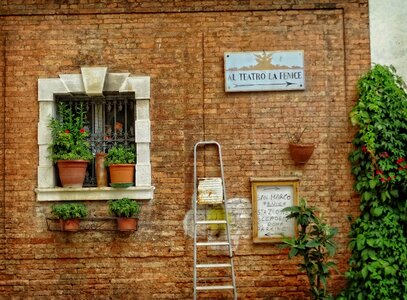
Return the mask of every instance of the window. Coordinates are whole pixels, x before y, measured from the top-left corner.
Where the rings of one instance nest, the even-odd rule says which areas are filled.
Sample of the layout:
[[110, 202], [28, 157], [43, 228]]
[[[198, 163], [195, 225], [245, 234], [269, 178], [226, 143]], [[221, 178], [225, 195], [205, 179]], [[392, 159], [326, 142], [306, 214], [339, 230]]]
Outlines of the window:
[[[81, 74], [60, 74], [58, 78], [38, 79], [39, 118], [38, 129], [39, 155], [37, 201], [79, 200], [102, 200], [126, 197], [134, 199], [152, 199], [154, 188], [151, 183], [149, 106], [150, 90], [150, 78], [146, 76], [132, 76], [128, 73], [108, 73], [106, 67], [81, 68]], [[84, 103], [88, 110], [89, 129], [91, 133], [91, 142], [94, 153], [105, 150], [116, 144], [130, 144], [135, 143], [137, 156], [136, 171], [136, 186], [124, 189], [95, 187], [95, 177], [92, 163], [89, 167], [85, 188], [75, 189], [61, 188], [57, 186], [57, 179], [52, 162], [48, 157], [48, 148], [51, 136], [48, 126], [50, 118], [55, 117], [57, 101], [63, 101], [73, 105]]]
[[[90, 133], [89, 143], [90, 143], [92, 152], [95, 158], [96, 153], [102, 152], [105, 153], [113, 146], [117, 145], [134, 146], [135, 138], [135, 130], [134, 126], [136, 118], [134, 100], [134, 93], [121, 93], [119, 94], [105, 93], [101, 96], [71, 95], [55, 96], [56, 103], [63, 102], [73, 108], [83, 105], [88, 117], [85, 130]], [[95, 163], [95, 159], [89, 163], [84, 186], [96, 186]]]

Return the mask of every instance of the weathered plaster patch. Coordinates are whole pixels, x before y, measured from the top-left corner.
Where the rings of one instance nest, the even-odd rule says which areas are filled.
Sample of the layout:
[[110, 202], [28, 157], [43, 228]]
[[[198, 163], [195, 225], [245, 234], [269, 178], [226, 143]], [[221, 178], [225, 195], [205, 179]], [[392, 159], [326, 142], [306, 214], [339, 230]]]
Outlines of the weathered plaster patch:
[[[228, 213], [228, 217], [233, 250], [237, 250], [240, 238], [249, 238], [251, 233], [251, 203], [250, 199], [244, 198], [233, 198], [226, 201]], [[210, 226], [204, 225], [198, 225], [198, 229], [197, 233], [199, 237], [208, 241], [224, 241], [226, 238], [224, 230], [220, 231], [219, 228], [210, 228]], [[197, 219], [201, 220], [209, 219], [214, 216], [215, 210], [219, 209], [219, 205], [198, 205], [197, 214]], [[193, 238], [194, 229], [193, 218], [193, 208], [186, 213], [183, 221], [183, 225], [185, 234]], [[222, 248], [218, 246], [212, 246], [213, 250], [217, 249], [221, 250]]]

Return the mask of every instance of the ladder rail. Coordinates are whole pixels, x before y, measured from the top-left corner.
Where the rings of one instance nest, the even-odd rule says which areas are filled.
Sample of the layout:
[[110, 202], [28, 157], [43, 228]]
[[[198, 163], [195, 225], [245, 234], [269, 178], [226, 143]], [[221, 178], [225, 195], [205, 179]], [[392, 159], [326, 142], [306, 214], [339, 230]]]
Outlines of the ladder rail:
[[194, 295], [194, 300], [196, 300], [197, 296], [197, 150], [198, 144], [195, 144], [194, 149], [194, 182], [193, 199], [194, 221], [194, 245], [193, 249], [194, 253], [194, 265], [193, 273]]
[[[226, 187], [224, 177], [224, 168], [223, 164], [222, 155], [221, 145], [217, 142], [212, 140], [213, 141], [205, 141], [197, 142], [194, 147], [194, 183], [193, 200], [194, 222], [194, 268], [193, 272], [194, 296], [194, 300], [198, 299], [197, 298], [197, 292], [201, 290], [208, 290], [207, 287], [197, 287], [197, 248], [198, 244], [201, 246], [209, 246], [214, 245], [220, 243], [213, 242], [197, 242], [197, 225], [212, 224], [214, 222], [202, 221], [197, 221], [197, 204], [198, 192], [197, 188], [198, 184], [197, 179], [197, 152], [199, 147], [209, 145], [214, 145], [217, 147], [218, 151], [219, 164], [221, 173], [221, 177], [224, 211], [225, 209], [225, 221], [226, 229], [227, 241], [220, 244], [228, 246], [230, 263], [232, 286], [227, 286], [227, 289], [232, 289], [233, 291], [234, 299], [237, 300], [237, 296], [236, 281], [234, 270], [233, 253], [231, 241], [230, 228], [228, 220], [228, 212], [226, 203], [227, 199]], [[218, 286], [209, 289], [224, 289], [224, 287]]]

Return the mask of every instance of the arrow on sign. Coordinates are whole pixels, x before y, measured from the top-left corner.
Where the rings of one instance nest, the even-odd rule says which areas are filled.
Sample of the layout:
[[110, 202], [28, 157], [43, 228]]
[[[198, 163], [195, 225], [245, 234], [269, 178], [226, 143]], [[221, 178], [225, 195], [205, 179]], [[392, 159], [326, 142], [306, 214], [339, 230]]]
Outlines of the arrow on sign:
[[284, 82], [280, 83], [272, 83], [266, 84], [268, 83], [262, 84], [243, 84], [245, 85], [234, 84], [235, 87], [253, 86], [260, 86], [258, 85], [265, 86], [286, 86], [286, 87], [291, 85], [295, 85], [296, 83], [286, 81], [284, 84]]

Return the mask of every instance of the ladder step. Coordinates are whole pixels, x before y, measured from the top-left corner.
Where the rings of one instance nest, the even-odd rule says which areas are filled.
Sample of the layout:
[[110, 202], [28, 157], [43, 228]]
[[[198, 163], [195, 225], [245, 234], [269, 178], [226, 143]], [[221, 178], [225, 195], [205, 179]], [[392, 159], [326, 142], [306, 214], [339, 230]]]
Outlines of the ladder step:
[[225, 224], [228, 222], [225, 220], [210, 220], [206, 221], [196, 221], [196, 224]]
[[199, 246], [227, 246], [230, 244], [227, 242], [197, 242], [196, 245]]
[[198, 286], [195, 288], [199, 291], [200, 290], [220, 290], [229, 289], [233, 289], [235, 288], [231, 285], [227, 285], [223, 286]]
[[232, 267], [232, 265], [228, 263], [219, 263], [215, 264], [197, 264], [196, 267], [199, 268], [217, 268]]

